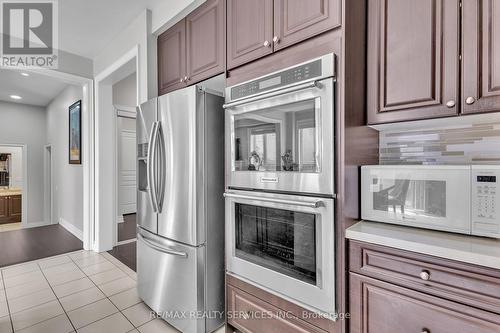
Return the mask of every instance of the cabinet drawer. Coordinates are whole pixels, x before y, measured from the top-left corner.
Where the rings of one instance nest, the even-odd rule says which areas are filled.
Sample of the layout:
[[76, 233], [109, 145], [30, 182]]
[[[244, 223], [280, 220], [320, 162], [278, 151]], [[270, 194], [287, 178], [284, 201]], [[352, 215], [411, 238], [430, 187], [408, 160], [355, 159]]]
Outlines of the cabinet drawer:
[[227, 288], [227, 301], [228, 323], [242, 332], [255, 333], [323, 333], [325, 332], [293, 316], [288, 312], [279, 309], [270, 304], [243, 291], [228, 285]]
[[421, 291], [427, 293], [497, 313], [500, 313], [500, 271], [448, 260], [390, 248], [381, 246], [350, 241], [350, 271], [360, 274]]
[[445, 300], [376, 280], [350, 273], [350, 293], [351, 333], [400, 333], [404, 332], [427, 333], [448, 333], [452, 332], [469, 333], [487, 333], [500, 332], [500, 316], [484, 311]]

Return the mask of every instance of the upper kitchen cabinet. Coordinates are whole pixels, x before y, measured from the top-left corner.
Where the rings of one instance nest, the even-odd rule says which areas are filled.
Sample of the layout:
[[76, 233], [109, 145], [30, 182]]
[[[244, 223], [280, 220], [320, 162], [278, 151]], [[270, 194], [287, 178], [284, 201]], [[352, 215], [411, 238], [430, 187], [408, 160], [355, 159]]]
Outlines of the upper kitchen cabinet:
[[187, 79], [189, 85], [190, 81], [197, 82], [224, 72], [225, 42], [224, 35], [225, 23], [224, 25], [225, 18], [224, 14], [225, 10], [224, 4], [225, 0], [208, 0], [205, 4], [198, 8], [186, 17], [187, 68]]
[[165, 94], [169, 91], [175, 90], [185, 86], [184, 82], [184, 78], [186, 75], [186, 46], [185, 48], [186, 37], [185, 20], [183, 20], [158, 37], [158, 83], [159, 95]]
[[341, 26], [341, 0], [246, 0], [227, 0], [227, 67], [231, 69], [285, 48], [332, 29]]
[[462, 109], [464, 113], [471, 113], [495, 111], [500, 111], [500, 2], [496, 0], [463, 0], [463, 20], [462, 31], [463, 35], [462, 66]]
[[225, 10], [224, 0], [208, 0], [178, 23], [158, 37], [158, 81], [159, 95], [193, 84], [224, 72], [225, 42], [224, 34]]
[[310, 0], [306, 1], [300, 0], [274, 0], [274, 49], [277, 50], [281, 49], [341, 25], [341, 0]]
[[244, 64], [273, 52], [273, 0], [227, 0], [227, 58], [228, 68], [233, 68], [238, 66]]
[[460, 83], [459, 72], [460, 8], [459, 0], [369, 0], [368, 5], [367, 98], [368, 123], [372, 124], [448, 116], [457, 115], [459, 108], [459, 91]]

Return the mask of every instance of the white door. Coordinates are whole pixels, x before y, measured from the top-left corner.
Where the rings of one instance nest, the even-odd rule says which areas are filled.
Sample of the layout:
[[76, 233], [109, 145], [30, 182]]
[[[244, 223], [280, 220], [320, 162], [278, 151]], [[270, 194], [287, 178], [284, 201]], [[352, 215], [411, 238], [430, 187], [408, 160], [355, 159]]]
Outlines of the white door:
[[136, 213], [136, 138], [135, 119], [125, 118], [121, 117], [118, 119], [119, 127], [118, 157], [119, 187], [118, 197], [119, 201], [119, 213], [120, 215]]

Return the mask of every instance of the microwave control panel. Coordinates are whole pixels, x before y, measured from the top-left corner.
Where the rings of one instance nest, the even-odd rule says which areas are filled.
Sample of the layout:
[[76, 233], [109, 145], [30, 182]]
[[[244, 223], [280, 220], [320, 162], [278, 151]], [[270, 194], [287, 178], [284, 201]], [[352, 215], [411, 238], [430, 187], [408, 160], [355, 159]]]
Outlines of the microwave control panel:
[[476, 235], [490, 236], [495, 235], [500, 235], [500, 167], [495, 166], [472, 167], [472, 233]]

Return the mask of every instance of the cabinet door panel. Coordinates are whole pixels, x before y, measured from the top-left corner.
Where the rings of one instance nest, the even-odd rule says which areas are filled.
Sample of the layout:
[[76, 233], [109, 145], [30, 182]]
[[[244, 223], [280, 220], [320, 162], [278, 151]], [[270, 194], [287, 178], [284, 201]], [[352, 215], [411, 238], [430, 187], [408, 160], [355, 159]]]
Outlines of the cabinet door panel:
[[[228, 68], [233, 68], [251, 61], [273, 52], [272, 44], [273, 32], [273, 0], [228, 0], [227, 3], [227, 58]], [[266, 40], [269, 43], [265, 45]]]
[[500, 331], [500, 316], [456, 303], [451, 302], [407, 289], [350, 273], [350, 295], [351, 333], [383, 333], [420, 332], [443, 333], [457, 332], [466, 333], [488, 333]]
[[182, 20], [171, 28], [159, 36], [158, 41], [158, 83], [159, 95], [162, 95], [168, 92], [186, 86], [180, 80], [186, 76], [186, 53], [185, 20]]
[[204, 79], [224, 72], [225, 41], [224, 34], [224, 0], [208, 0], [207, 2], [186, 17], [187, 66], [187, 70], [188, 84], [200, 81]]
[[15, 196], [10, 196], [9, 207], [10, 216], [13, 217], [20, 217], [22, 212], [22, 199], [21, 195], [13, 195]]
[[278, 50], [286, 47], [341, 25], [341, 0], [310, 0], [306, 1], [300, 0], [275, 0], [274, 5], [274, 34], [280, 38], [278, 42], [274, 43], [274, 49]]
[[368, 123], [377, 123], [410, 120], [454, 115], [458, 113], [459, 79], [459, 0], [369, 0], [368, 6]]
[[463, 59], [462, 66], [463, 80], [462, 109], [464, 113], [473, 113], [495, 111], [500, 111], [500, 2], [497, 0], [464, 0], [463, 5]]
[[8, 211], [8, 196], [0, 196], [0, 223], [4, 223], [6, 219], [7, 219], [9, 214]]

